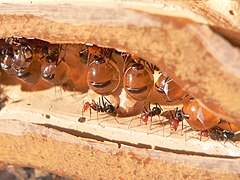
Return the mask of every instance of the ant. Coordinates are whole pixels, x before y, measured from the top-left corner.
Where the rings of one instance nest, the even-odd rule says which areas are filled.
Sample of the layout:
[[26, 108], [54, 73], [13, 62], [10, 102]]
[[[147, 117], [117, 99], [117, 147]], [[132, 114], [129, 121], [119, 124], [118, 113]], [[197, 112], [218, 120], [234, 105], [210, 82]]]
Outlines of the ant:
[[116, 110], [116, 109], [106, 97], [102, 96], [102, 98], [99, 97], [99, 102], [96, 103], [93, 99], [91, 103], [89, 102], [85, 102], [82, 109], [82, 116], [84, 112], [89, 109], [90, 111], [90, 118], [91, 116], [91, 109], [92, 109], [97, 112], [97, 120], [98, 118], [98, 112], [104, 112], [111, 116], [113, 116], [117, 123], [119, 123], [119, 122], [116, 118], [117, 114], [118, 114]]
[[153, 73], [154, 71], [152, 66], [147, 62], [141, 58], [133, 54], [123, 54], [122, 56], [124, 60], [124, 69], [123, 67], [124, 75], [123, 80], [124, 88], [127, 94], [136, 100], [144, 100], [148, 98], [152, 90], [154, 83]]
[[234, 142], [239, 140], [239, 137], [233, 132], [229, 130], [225, 130], [219, 127], [216, 126], [210, 129], [204, 130], [206, 131], [202, 131], [199, 133], [200, 137], [200, 141], [202, 136], [209, 137], [214, 140], [219, 141], [224, 141], [224, 144], [227, 140], [228, 141]]
[[224, 130], [218, 127], [215, 127], [209, 130], [210, 131], [209, 136], [214, 140], [218, 140], [226, 142], [228, 140], [233, 141], [237, 141], [238, 139], [236, 135], [236, 134], [231, 131], [227, 130]]
[[45, 56], [46, 60], [43, 64], [41, 68], [42, 74], [42, 78], [49, 84], [56, 86], [64, 84], [71, 79], [69, 79], [70, 69], [64, 58], [65, 58], [67, 46], [67, 44], [64, 50], [64, 54], [63, 57], [60, 57], [60, 54], [63, 49], [63, 47], [61, 46], [57, 46], [59, 47], [52, 50], [48, 52], [50, 53]]
[[[150, 128], [151, 130], [152, 122], [152, 117], [157, 116], [158, 116], [160, 120], [160, 116], [163, 110], [161, 106], [157, 103], [155, 105], [151, 110], [150, 103], [149, 104], [149, 110], [147, 110], [147, 109], [144, 105], [143, 109], [144, 108], [143, 112], [140, 117], [140, 125], [142, 122], [146, 125], [149, 120], [149, 116], [150, 118], [150, 123], [151, 121]], [[131, 120], [128, 126], [129, 128], [132, 122], [132, 120]]]
[[156, 83], [155, 82], [155, 87], [157, 91], [158, 92], [159, 92], [166, 101], [167, 102], [172, 103], [170, 102], [175, 102], [180, 101], [189, 96], [189, 94], [185, 92], [182, 88], [169, 77], [165, 74], [161, 74], [158, 79]]
[[115, 61], [112, 59], [113, 49], [106, 48], [102, 48], [95, 45], [91, 45], [93, 46], [87, 46], [87, 47], [82, 53], [86, 51], [87, 51], [87, 81], [89, 88], [98, 94], [104, 96], [108, 95], [117, 90], [117, 89], [120, 83], [120, 76], [119, 69]]

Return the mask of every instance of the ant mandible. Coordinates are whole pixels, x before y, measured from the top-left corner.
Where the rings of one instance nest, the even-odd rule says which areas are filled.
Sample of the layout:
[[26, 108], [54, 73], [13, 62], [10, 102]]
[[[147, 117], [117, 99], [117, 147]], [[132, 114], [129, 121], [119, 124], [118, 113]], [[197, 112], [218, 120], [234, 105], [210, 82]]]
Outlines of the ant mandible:
[[82, 109], [82, 116], [84, 112], [89, 109], [90, 111], [90, 118], [91, 116], [91, 109], [92, 109], [97, 112], [97, 120], [98, 118], [98, 112], [104, 112], [111, 116], [113, 116], [117, 123], [119, 123], [117, 119], [116, 118], [117, 114], [117, 110], [116, 109], [106, 97], [102, 96], [101, 99], [99, 96], [99, 102], [96, 103], [93, 99], [91, 103], [89, 102], [85, 102]]

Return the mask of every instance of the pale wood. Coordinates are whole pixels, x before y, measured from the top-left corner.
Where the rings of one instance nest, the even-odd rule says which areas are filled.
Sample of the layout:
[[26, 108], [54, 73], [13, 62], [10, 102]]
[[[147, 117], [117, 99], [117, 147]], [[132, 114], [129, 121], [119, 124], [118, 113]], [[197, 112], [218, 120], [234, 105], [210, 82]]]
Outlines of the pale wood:
[[71, 177], [77, 179], [97, 179], [102, 178], [107, 179], [111, 178], [115, 179], [119, 178], [130, 179], [156, 179], [169, 177], [173, 178], [182, 179], [187, 177], [191, 179], [203, 179], [208, 178], [215, 179], [222, 178], [237, 179], [239, 176], [239, 159], [232, 159], [216, 158], [197, 156], [189, 156], [165, 152], [128, 147], [123, 145], [119, 149], [116, 143], [99, 142], [92, 140], [91, 141], [54, 130], [20, 121], [8, 120], [0, 120], [1, 131], [0, 136], [0, 161], [2, 161], [21, 166], [26, 165], [47, 170], [59, 174]]

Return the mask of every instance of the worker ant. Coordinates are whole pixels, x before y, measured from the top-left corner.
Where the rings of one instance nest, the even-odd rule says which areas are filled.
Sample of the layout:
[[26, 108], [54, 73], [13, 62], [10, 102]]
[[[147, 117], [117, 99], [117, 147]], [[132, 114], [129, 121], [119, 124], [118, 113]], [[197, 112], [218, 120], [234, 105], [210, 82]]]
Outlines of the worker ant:
[[237, 138], [236, 134], [231, 131], [227, 130], [224, 130], [218, 127], [214, 127], [214, 128], [209, 129], [209, 134], [210, 138], [212, 138], [214, 140], [224, 141], [226, 142], [228, 140], [232, 141], [236, 141], [240, 139], [238, 138]]
[[[150, 119], [150, 129], [151, 131], [152, 121], [152, 117], [157, 116], [158, 116], [160, 122], [160, 116], [163, 111], [162, 107], [157, 103], [155, 105], [151, 110], [150, 104], [149, 102], [149, 106], [148, 110], [145, 106], [143, 107], [144, 109], [140, 116], [140, 124], [144, 123], [146, 125]], [[129, 128], [131, 124], [133, 119], [132, 118], [129, 124], [128, 127]]]
[[170, 113], [172, 118], [170, 120], [170, 127], [171, 131], [176, 131], [178, 127], [180, 122], [182, 122], [182, 130], [183, 128], [183, 121], [184, 119], [189, 117], [189, 116], [184, 114], [182, 110], [183, 109], [181, 109], [177, 107], [176, 109], [175, 107], [174, 114], [173, 114], [171, 110]]
[[116, 109], [106, 97], [102, 96], [101, 99], [99, 96], [99, 102], [95, 102], [93, 99], [91, 103], [89, 102], [85, 102], [82, 109], [82, 116], [85, 111], [89, 109], [90, 111], [90, 118], [91, 116], [91, 109], [97, 112], [97, 120], [98, 118], [98, 112], [104, 112], [111, 116], [113, 116], [117, 123], [119, 123], [117, 119], [116, 118], [117, 114], [118, 114]]
[[124, 69], [124, 75], [123, 80], [124, 88], [128, 95], [130, 95], [133, 99], [138, 100], [143, 100], [147, 99], [150, 94], [151, 93], [154, 82], [153, 75], [154, 70], [151, 68], [153, 68], [148, 62], [133, 54], [126, 54], [122, 55], [124, 59], [124, 66], [123, 71]]

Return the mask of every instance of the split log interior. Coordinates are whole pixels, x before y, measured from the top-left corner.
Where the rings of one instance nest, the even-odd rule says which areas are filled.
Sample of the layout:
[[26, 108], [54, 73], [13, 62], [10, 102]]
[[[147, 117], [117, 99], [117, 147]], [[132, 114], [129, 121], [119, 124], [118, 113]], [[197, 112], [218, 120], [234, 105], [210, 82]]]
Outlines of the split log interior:
[[[239, 4], [234, 2], [228, 3], [221, 2], [221, 6], [216, 6], [216, 1], [209, 0], [201, 3], [168, 1], [164, 2], [158, 1], [149, 3], [142, 1], [105, 1], [53, 2], [24, 1], [1, 3], [1, 20], [0, 38], [16, 35], [26, 37], [34, 37], [54, 43], [68, 43], [66, 60], [71, 66], [71, 73], [76, 90], [71, 92], [64, 92], [58, 87], [51, 87], [42, 81], [33, 86], [25, 85], [15, 79], [9, 78], [2, 72], [0, 81], [3, 91], [2, 95], [6, 95], [10, 97], [9, 101], [1, 111], [1, 139], [0, 160], [8, 164], [27, 165], [44, 169], [77, 178], [88, 177], [88, 173], [101, 177], [110, 177], [114, 174], [118, 177], [128, 178], [130, 170], [141, 177], [159, 177], [170, 174], [174, 171], [194, 177], [194, 173], [207, 177], [225, 176], [236, 178], [238, 174], [240, 153], [238, 143], [229, 141], [225, 143], [211, 140], [205, 137], [201, 142], [196, 132], [182, 133], [181, 128], [175, 133], [171, 133], [168, 125], [164, 126], [153, 125], [153, 129], [143, 125], [138, 127], [140, 116], [122, 117], [117, 119], [122, 123], [116, 123], [115, 119], [103, 113], [97, 119], [95, 112], [90, 119], [89, 113], [84, 114], [89, 121], [82, 123], [78, 122], [83, 102], [97, 96], [88, 89], [86, 82], [86, 70], [79, 60], [80, 43], [93, 43], [103, 47], [108, 47], [135, 54], [157, 65], [207, 108], [230, 122], [240, 123], [240, 81], [239, 76], [240, 62], [239, 39]], [[170, 168], [161, 174], [158, 169], [165, 166]], [[109, 166], [114, 168], [109, 172], [101, 171]], [[131, 128], [127, 126], [133, 117]], [[206, 171], [212, 167], [210, 175]], [[113, 57], [119, 61], [118, 54]], [[137, 107], [143, 107], [140, 102]], [[224, 175], [222, 169], [226, 170]]]

